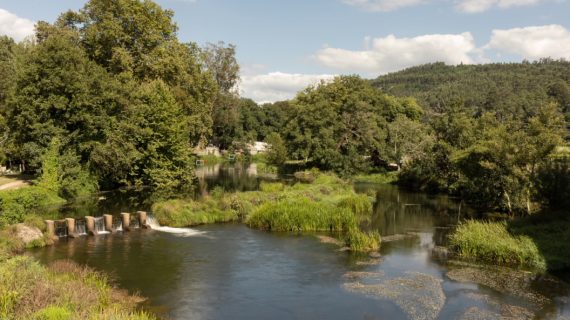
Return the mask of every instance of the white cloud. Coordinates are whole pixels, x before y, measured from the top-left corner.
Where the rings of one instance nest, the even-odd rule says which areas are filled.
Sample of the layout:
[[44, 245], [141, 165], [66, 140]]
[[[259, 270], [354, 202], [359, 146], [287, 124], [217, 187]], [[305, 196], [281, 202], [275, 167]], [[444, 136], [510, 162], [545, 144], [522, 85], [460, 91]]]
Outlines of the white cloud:
[[421, 4], [425, 2], [425, 0], [341, 0], [346, 4], [355, 6], [360, 7], [368, 11], [383, 11], [381, 12], [392, 11], [401, 8], [406, 7], [413, 6]]
[[266, 74], [243, 76], [240, 87], [240, 93], [242, 97], [250, 98], [259, 103], [264, 103], [285, 100], [295, 97], [296, 93], [301, 90], [312, 84], [316, 84], [321, 80], [333, 79], [333, 75], [292, 74], [279, 72], [273, 72]]
[[535, 5], [541, 3], [548, 2], [552, 0], [456, 0], [456, 7], [461, 11], [469, 13], [474, 13], [483, 12], [488, 10], [494, 7], [498, 7], [504, 9], [513, 7]]
[[371, 75], [377, 75], [399, 70], [408, 67], [431, 62], [440, 61], [450, 64], [473, 63], [474, 57], [478, 52], [471, 34], [467, 32], [460, 34], [436, 34], [426, 35], [410, 38], [398, 38], [392, 35], [382, 38], [368, 39], [364, 50], [357, 51], [335, 48], [325, 48], [316, 53], [315, 58], [320, 64], [332, 68], [350, 72], [362, 72]]
[[548, 57], [555, 58], [563, 58], [570, 59], [570, 30], [567, 29], [560, 25], [547, 25], [545, 26], [535, 26], [502, 30], [493, 30], [490, 42], [486, 47], [513, 54], [517, 54], [528, 59], [535, 59]]
[[10, 12], [0, 8], [0, 35], [6, 35], [11, 37], [18, 41], [22, 40], [26, 37], [34, 33], [34, 22], [30, 20], [20, 17]]

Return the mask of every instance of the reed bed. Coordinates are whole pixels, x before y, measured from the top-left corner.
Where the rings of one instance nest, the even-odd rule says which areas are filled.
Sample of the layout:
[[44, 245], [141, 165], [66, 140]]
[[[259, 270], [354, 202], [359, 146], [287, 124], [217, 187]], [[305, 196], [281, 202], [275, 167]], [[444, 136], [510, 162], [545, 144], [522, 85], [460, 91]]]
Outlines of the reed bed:
[[507, 222], [494, 222], [476, 221], [472, 220], [461, 224], [457, 229], [450, 237], [450, 243], [453, 249], [464, 259], [480, 261], [506, 265], [516, 265], [545, 270], [547, 266], [545, 260], [533, 239], [528, 236], [514, 234], [509, 231]]
[[197, 224], [214, 223], [234, 221], [242, 219], [249, 227], [263, 230], [297, 232], [331, 231], [341, 235], [347, 245], [351, 250], [360, 251], [377, 250], [380, 242], [380, 235], [361, 232], [358, 227], [359, 223], [368, 219], [372, 211], [371, 199], [365, 195], [358, 195], [353, 191], [352, 186], [334, 175], [311, 172], [314, 177], [313, 183], [297, 183], [293, 185], [286, 185], [282, 183], [262, 183], [259, 191], [218, 194], [210, 196], [198, 201], [189, 199], [183, 200], [171, 200], [154, 204], [152, 210], [161, 225], [180, 227], [192, 226]]

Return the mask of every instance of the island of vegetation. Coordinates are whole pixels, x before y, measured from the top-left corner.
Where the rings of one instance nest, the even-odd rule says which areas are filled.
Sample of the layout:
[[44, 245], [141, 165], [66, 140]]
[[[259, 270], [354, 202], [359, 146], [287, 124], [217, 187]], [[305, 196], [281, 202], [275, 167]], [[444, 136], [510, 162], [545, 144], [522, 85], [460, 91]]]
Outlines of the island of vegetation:
[[[350, 181], [397, 184], [403, 188], [451, 195], [479, 211], [481, 219], [462, 222], [450, 237], [450, 249], [461, 259], [531, 268], [538, 271], [570, 269], [570, 62], [547, 59], [521, 63], [448, 66], [438, 62], [367, 80], [357, 76], [342, 76], [310, 86], [290, 100], [260, 105], [238, 95], [239, 66], [235, 57], [236, 47], [222, 42], [203, 46], [179, 41], [173, 13], [148, 0], [89, 0], [81, 10], [62, 13], [54, 23], [38, 22], [34, 37], [19, 43], [5, 36], [0, 37], [0, 164], [33, 180], [30, 186], [0, 191], [0, 318], [6, 319], [152, 319], [132, 306], [140, 299], [112, 287], [104, 275], [64, 261], [47, 267], [19, 254], [25, 247], [44, 246], [54, 241], [42, 235], [28, 242], [19, 237], [21, 227], [44, 231], [42, 210], [98, 191], [127, 187], [149, 187], [157, 196], [152, 212], [161, 224], [174, 227], [240, 221], [252, 228], [274, 232], [328, 232], [338, 239], [340, 245], [350, 251], [378, 251], [381, 241], [378, 231], [365, 229], [373, 198], [356, 194]], [[276, 174], [295, 173], [296, 183], [263, 182], [258, 191], [232, 193], [217, 189], [198, 199], [188, 196], [196, 186], [194, 170], [198, 157], [194, 152], [210, 145], [238, 156], [239, 160], [259, 162], [260, 170]], [[266, 141], [270, 147], [264, 156], [251, 156], [246, 146], [256, 141]], [[208, 162], [225, 160], [209, 156]]]

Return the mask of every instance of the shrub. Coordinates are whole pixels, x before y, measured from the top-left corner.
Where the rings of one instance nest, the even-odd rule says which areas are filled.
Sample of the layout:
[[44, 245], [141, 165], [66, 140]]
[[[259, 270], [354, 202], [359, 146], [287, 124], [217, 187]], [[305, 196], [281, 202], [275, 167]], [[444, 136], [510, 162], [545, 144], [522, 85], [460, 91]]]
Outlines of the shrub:
[[26, 188], [11, 190], [0, 192], [0, 227], [10, 224], [16, 224], [24, 221], [26, 215], [39, 208], [64, 203], [65, 201], [57, 196], [55, 193], [47, 189], [39, 187], [29, 187]]

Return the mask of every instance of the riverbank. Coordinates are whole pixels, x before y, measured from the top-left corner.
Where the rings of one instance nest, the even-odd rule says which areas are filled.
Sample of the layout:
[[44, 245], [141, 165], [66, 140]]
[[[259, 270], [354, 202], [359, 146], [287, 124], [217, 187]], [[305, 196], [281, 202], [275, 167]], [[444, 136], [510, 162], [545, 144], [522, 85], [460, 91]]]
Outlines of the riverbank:
[[70, 261], [58, 261], [46, 267], [41, 265], [29, 256], [15, 256], [0, 262], [0, 318], [8, 320], [31, 319], [61, 320], [72, 319], [102, 319], [125, 320], [153, 320], [155, 317], [135, 309], [143, 299], [129, 294], [112, 286], [107, 277], [86, 267], [82, 267]]
[[336, 233], [351, 251], [371, 251], [379, 249], [380, 237], [377, 232], [366, 233], [359, 229], [360, 220], [371, 213], [371, 198], [356, 195], [351, 185], [331, 174], [310, 173], [315, 176], [311, 183], [297, 183], [293, 185], [286, 185], [282, 183], [262, 183], [259, 191], [230, 193], [215, 192], [201, 200], [185, 199], [170, 200], [156, 203], [151, 208], [159, 224], [174, 227], [187, 227], [210, 223], [242, 221], [252, 228], [269, 231], [286, 232], [305, 232], [324, 231]]
[[503, 265], [519, 266], [534, 269], [540, 271], [553, 271], [570, 269], [570, 219], [569, 214], [559, 213], [542, 214], [501, 222], [468, 221], [460, 225], [450, 238], [451, 247], [463, 259]]

